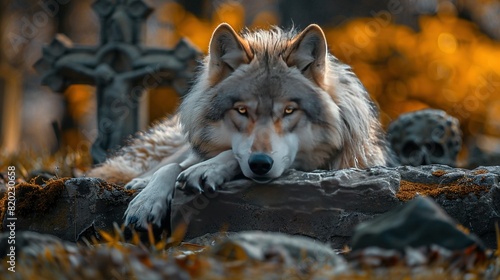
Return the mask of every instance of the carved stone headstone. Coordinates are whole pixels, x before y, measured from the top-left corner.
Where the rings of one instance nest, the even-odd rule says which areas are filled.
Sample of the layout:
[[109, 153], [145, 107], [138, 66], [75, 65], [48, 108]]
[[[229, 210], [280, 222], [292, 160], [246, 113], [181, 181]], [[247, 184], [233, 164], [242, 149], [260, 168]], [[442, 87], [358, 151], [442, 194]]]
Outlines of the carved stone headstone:
[[139, 103], [143, 92], [147, 89], [171, 84], [178, 92], [183, 93], [187, 90], [187, 83], [192, 77], [198, 52], [185, 41], [181, 40], [174, 49], [169, 50], [163, 49], [147, 48], [141, 45], [141, 28], [143, 23], [152, 10], [141, 0], [125, 0], [121, 1], [103, 0], [98, 0], [93, 3], [93, 8], [99, 17], [101, 25], [100, 46], [73, 46], [67, 38], [60, 34], [48, 46], [43, 49], [43, 56], [35, 65], [36, 70], [43, 75], [42, 83], [57, 92], [62, 92], [69, 86], [73, 84], [86, 84], [96, 86], [97, 104], [98, 135], [92, 147], [92, 156], [95, 163], [104, 161], [108, 152], [122, 145], [124, 140], [139, 129]]

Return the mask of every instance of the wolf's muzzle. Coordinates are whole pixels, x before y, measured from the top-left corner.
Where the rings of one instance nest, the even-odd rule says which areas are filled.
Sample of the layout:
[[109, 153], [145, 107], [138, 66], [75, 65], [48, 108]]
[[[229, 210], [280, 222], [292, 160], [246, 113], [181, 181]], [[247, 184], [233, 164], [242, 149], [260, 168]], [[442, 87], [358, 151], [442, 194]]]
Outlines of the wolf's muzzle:
[[274, 162], [272, 158], [269, 156], [263, 153], [255, 153], [250, 156], [248, 162], [249, 166], [253, 173], [257, 174], [258, 175], [264, 175], [270, 171], [272, 167]]

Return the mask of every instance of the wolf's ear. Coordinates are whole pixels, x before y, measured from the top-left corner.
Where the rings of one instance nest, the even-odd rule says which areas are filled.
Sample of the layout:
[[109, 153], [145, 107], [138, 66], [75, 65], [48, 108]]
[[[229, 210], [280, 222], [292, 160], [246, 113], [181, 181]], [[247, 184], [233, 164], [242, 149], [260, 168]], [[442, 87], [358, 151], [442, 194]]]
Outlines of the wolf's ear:
[[209, 46], [209, 78], [212, 85], [217, 83], [226, 77], [243, 63], [249, 63], [253, 57], [253, 53], [247, 41], [238, 35], [230, 25], [226, 23], [221, 23], [215, 30], [212, 36]]
[[295, 66], [308, 78], [314, 81], [320, 86], [324, 84], [326, 65], [328, 61], [327, 54], [327, 45], [325, 36], [321, 28], [315, 24], [311, 24], [294, 38], [288, 49], [288, 54], [285, 54], [285, 60], [288, 66]]

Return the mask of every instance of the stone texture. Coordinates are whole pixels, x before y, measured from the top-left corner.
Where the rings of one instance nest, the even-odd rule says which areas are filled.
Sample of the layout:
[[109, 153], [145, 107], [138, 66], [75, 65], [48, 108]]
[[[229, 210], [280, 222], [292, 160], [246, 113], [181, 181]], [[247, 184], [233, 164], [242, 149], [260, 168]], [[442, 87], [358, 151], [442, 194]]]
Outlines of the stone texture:
[[[172, 213], [172, 228], [190, 221], [187, 228], [186, 239], [224, 230], [235, 232], [253, 230], [272, 231], [307, 236], [329, 243], [335, 248], [340, 248], [349, 243], [356, 225], [363, 221], [371, 220], [407, 202], [398, 198], [406, 182], [412, 182], [421, 186], [441, 191], [430, 195], [448, 214], [484, 241], [487, 247], [496, 248], [494, 223], [500, 220], [500, 196], [498, 182], [500, 167], [482, 167], [472, 170], [459, 169], [441, 165], [417, 167], [404, 166], [392, 168], [378, 167], [365, 170], [350, 169], [320, 172], [304, 172], [292, 171], [277, 180], [264, 185], [259, 185], [244, 179], [228, 182], [218, 193], [193, 196], [177, 191], [174, 198]], [[108, 185], [100, 179], [79, 178], [65, 181], [63, 194], [47, 212], [18, 217], [16, 230], [27, 230], [52, 234], [65, 240], [74, 241], [84, 236], [95, 236], [98, 230], [112, 230], [114, 222], [121, 224], [125, 210], [133, 194], [120, 188]], [[468, 192], [469, 187], [478, 187], [480, 191]]]
[[292, 172], [268, 184], [257, 185], [248, 180], [241, 180], [228, 183], [218, 193], [189, 196], [176, 191], [172, 210], [173, 220], [172, 229], [180, 224], [189, 222], [186, 239], [209, 233], [213, 233], [221, 230], [236, 231], [257, 230], [282, 232], [313, 237], [324, 242], [329, 242], [337, 249], [346, 244], [352, 235], [354, 226], [360, 222], [371, 219], [376, 215], [387, 211], [402, 203], [395, 197], [399, 183], [399, 173], [383, 168], [374, 168], [364, 171], [353, 169], [323, 172]]
[[[461, 197], [455, 197], [449, 198], [445, 195], [434, 197], [434, 200], [454, 219], [482, 239], [489, 248], [496, 248], [495, 226], [500, 220], [500, 191], [498, 183], [498, 179], [500, 175], [500, 166], [481, 167], [471, 170], [453, 168], [442, 165], [430, 165], [419, 167], [399, 167], [395, 168], [401, 175], [401, 180], [430, 184], [435, 184], [442, 185], [444, 189], [446, 184], [458, 184], [464, 187], [471, 185], [475, 185], [483, 187], [488, 191], [479, 195], [471, 194]], [[438, 176], [432, 174], [444, 174]]]
[[[121, 224], [123, 220], [123, 215], [131, 198], [131, 192], [126, 192], [122, 189], [108, 184], [100, 179], [92, 178], [75, 178], [65, 181], [64, 186], [64, 190], [51, 208], [43, 212], [28, 213], [24, 215], [16, 214], [17, 219], [16, 224], [16, 231], [24, 231], [22, 230], [51, 234], [67, 241], [77, 241], [84, 237], [89, 238], [92, 236], [98, 237], [98, 231], [104, 230], [109, 232], [113, 230], [113, 222]], [[30, 201], [34, 206], [40, 201]], [[4, 227], [8, 223], [5, 218], [3, 222]], [[23, 197], [17, 197], [18, 201]]]

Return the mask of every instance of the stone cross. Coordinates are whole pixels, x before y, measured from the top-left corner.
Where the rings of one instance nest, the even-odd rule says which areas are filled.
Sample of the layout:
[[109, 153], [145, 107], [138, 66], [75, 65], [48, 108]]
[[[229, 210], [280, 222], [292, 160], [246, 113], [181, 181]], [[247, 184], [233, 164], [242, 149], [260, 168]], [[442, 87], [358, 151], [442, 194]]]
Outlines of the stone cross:
[[167, 85], [171, 85], [182, 94], [187, 90], [188, 82], [192, 79], [196, 62], [199, 52], [192, 47], [185, 41], [181, 40], [174, 49], [147, 48], [141, 45], [141, 28], [146, 18], [153, 11], [141, 0], [98, 0], [93, 3], [93, 8], [101, 20], [100, 46], [73, 46], [67, 38], [60, 34], [47, 46], [43, 50], [43, 57], [35, 63], [35, 68], [42, 76], [42, 83], [57, 92], [63, 92], [69, 86], [73, 84], [87, 84], [96, 86], [97, 105], [98, 135], [92, 146], [91, 154], [95, 163], [103, 162], [109, 152], [124, 144], [125, 139], [139, 130], [139, 100], [145, 89]]

